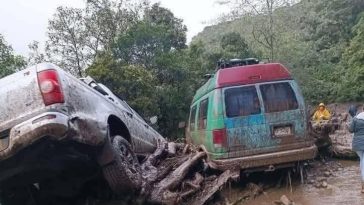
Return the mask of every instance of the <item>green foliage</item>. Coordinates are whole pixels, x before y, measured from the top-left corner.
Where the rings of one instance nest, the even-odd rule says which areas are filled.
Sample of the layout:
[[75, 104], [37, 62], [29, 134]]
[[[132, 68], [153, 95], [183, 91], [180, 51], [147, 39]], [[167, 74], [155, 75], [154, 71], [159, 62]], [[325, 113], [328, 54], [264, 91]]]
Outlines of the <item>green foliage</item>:
[[[49, 42], [54, 43], [50, 53], [59, 55], [63, 61], [71, 64], [70, 68], [76, 68], [82, 76], [85, 66], [87, 73], [113, 90], [115, 94], [124, 99], [144, 117], [158, 116], [158, 130], [166, 137], [181, 137], [184, 131], [178, 128], [179, 122], [188, 120], [189, 108], [194, 92], [206, 81], [202, 76], [216, 71], [216, 62], [221, 59], [256, 57], [261, 59], [272, 58], [288, 66], [299, 83], [307, 100], [311, 103], [356, 100], [364, 100], [364, 89], [361, 85], [364, 79], [364, 19], [360, 13], [364, 11], [364, 0], [323, 0], [319, 1], [303, 0], [296, 4], [285, 4], [286, 0], [278, 1], [283, 3], [253, 15], [245, 15], [238, 19], [207, 27], [204, 31], [194, 38], [190, 45], [186, 46], [186, 28], [181, 19], [176, 18], [172, 12], [158, 4], [140, 4], [136, 7], [125, 4], [119, 6], [112, 0], [89, 0], [85, 10], [67, 9], [59, 10], [50, 22], [49, 35]], [[272, 1], [248, 1], [252, 3]], [[264, 8], [263, 4], [258, 8]]]
[[363, 45], [364, 39], [364, 13], [362, 13], [357, 24], [353, 28], [354, 37], [352, 39], [349, 46], [345, 51], [343, 58], [343, 73], [342, 84], [340, 87], [340, 100], [345, 101], [351, 100], [355, 101], [359, 101], [364, 99], [364, 85], [363, 87], [364, 79], [364, 43]]
[[122, 33], [118, 36], [113, 48], [114, 55], [124, 63], [129, 64], [138, 64], [144, 66], [145, 68], [152, 69], [156, 65], [155, 60], [156, 58], [164, 53], [167, 53], [173, 50], [179, 50], [186, 47], [186, 26], [183, 25], [181, 20], [174, 17], [172, 12], [167, 9], [161, 7], [155, 3], [152, 7], [145, 10], [144, 18], [139, 21], [124, 33]]
[[137, 112], [141, 113], [145, 116], [152, 116], [159, 112], [158, 111], [157, 96], [155, 95], [156, 87], [155, 83], [155, 78], [151, 72], [138, 65], [123, 65], [115, 61], [113, 57], [105, 54], [97, 59], [93, 65], [88, 68], [87, 73], [92, 76], [98, 81], [103, 83], [113, 91], [115, 95], [119, 96], [122, 99], [127, 100], [131, 107], [133, 107]]
[[[47, 52], [52, 53], [54, 56], [53, 60], [58, 64], [63, 67], [69, 69], [70, 72], [80, 77], [83, 76], [83, 69], [87, 64], [87, 57], [86, 59], [87, 52], [85, 48], [85, 44], [87, 40], [85, 27], [83, 21], [83, 12], [81, 9], [62, 7], [58, 7], [57, 11], [52, 20], [49, 21], [48, 34], [47, 48]], [[58, 57], [63, 57], [59, 60]]]
[[87, 0], [84, 9], [76, 8], [58, 7], [56, 12], [48, 23], [48, 39], [46, 43], [46, 53], [49, 60], [68, 70], [75, 75], [82, 77], [86, 68], [93, 63], [99, 54], [110, 50], [116, 36], [123, 33], [139, 19], [140, 14], [140, 10], [143, 10], [145, 5], [143, 3], [130, 5], [130, 1], [108, 0]]
[[223, 50], [224, 56], [224, 58], [245, 58], [252, 57], [252, 52], [246, 42], [244, 38], [242, 38], [240, 34], [236, 32], [232, 32], [224, 35], [221, 39], [220, 45]]
[[186, 27], [182, 24], [182, 20], [174, 17], [173, 13], [157, 4], [155, 4], [144, 10], [143, 18], [132, 24], [127, 31], [119, 33], [110, 48], [110, 52], [106, 52], [98, 57], [96, 61], [87, 69], [87, 73], [89, 74], [112, 89], [116, 94], [124, 99], [143, 116], [147, 118], [156, 115], [159, 117], [158, 124], [159, 131], [165, 136], [171, 137], [182, 136], [182, 131], [177, 129], [178, 122], [186, 120], [190, 102], [193, 96], [194, 82], [189, 79], [191, 78], [189, 67], [185, 64], [189, 61], [186, 48]]
[[26, 64], [23, 58], [23, 57], [14, 54], [13, 51], [12, 47], [8, 45], [1, 34], [0, 35], [0, 78], [1, 78], [23, 68]]
[[[360, 0], [323, 0], [317, 1], [307, 0], [303, 0], [295, 5], [275, 9], [272, 15], [274, 22], [274, 55], [276, 60], [288, 66], [300, 84], [306, 99], [310, 103], [315, 103], [321, 101], [333, 102], [334, 101], [343, 101], [364, 99], [356, 88], [344, 82], [356, 80], [350, 78], [353, 74], [347, 72], [350, 67], [355, 67], [359, 68], [361, 63], [358, 59], [355, 60], [356, 64], [348, 64], [349, 58], [344, 56], [353, 56], [353, 52], [349, 55], [348, 44], [352, 51], [357, 46], [361, 46], [359, 45], [358, 29], [352, 29], [358, 22], [358, 17], [360, 13], [364, 11], [364, 1]], [[218, 39], [232, 32], [236, 32], [243, 36], [250, 48], [264, 58], [268, 56], [271, 49], [261, 45], [254, 36], [254, 25], [263, 25], [265, 17], [258, 15], [253, 16], [249, 15], [229, 22], [223, 22], [217, 25], [205, 28], [206, 29], [192, 40], [195, 42], [201, 41], [208, 46], [207, 50], [216, 50], [220, 45]], [[355, 54], [360, 54], [360, 49], [356, 48]], [[356, 42], [353, 38], [353, 36], [358, 39]], [[359, 83], [356, 86], [360, 88]]]

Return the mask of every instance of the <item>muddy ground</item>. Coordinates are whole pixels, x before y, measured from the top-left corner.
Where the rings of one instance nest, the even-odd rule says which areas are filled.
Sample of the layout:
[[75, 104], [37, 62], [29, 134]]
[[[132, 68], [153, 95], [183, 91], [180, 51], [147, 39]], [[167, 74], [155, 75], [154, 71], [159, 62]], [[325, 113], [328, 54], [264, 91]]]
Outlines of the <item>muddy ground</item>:
[[[267, 175], [271, 175], [263, 182], [256, 178], [249, 179], [258, 184], [264, 189], [255, 195], [257, 196], [246, 194], [251, 190], [249, 182], [243, 182], [248, 184], [241, 186], [237, 184], [233, 185], [232, 188], [227, 188], [222, 191], [220, 195], [220, 204], [243, 204], [266, 205], [278, 204], [313, 205], [333, 205], [346, 204], [357, 205], [364, 204], [364, 194], [360, 194], [361, 183], [360, 181], [358, 161], [331, 160], [331, 161], [323, 163], [318, 161], [313, 162], [311, 167], [307, 173], [308, 177], [304, 184], [301, 184], [297, 177], [292, 183], [292, 193], [290, 186], [285, 183], [278, 184], [278, 180], [277, 173]], [[284, 198], [289, 199], [290, 203], [283, 203], [285, 202]], [[261, 178], [262, 176], [257, 173], [256, 177]], [[243, 198], [245, 194], [247, 197]], [[281, 199], [283, 195], [283, 201]]]
[[[329, 122], [334, 124], [335, 129], [329, 129], [325, 136], [329, 139], [333, 146], [329, 148], [330, 152], [323, 153], [330, 155], [323, 158], [321, 154], [316, 161], [312, 161], [306, 166], [305, 179], [303, 184], [299, 172], [291, 169], [281, 170], [269, 173], [253, 173], [248, 175], [243, 173], [240, 174], [240, 178], [236, 180], [230, 180], [219, 188], [217, 181], [210, 183], [207, 179], [213, 176], [205, 172], [197, 171], [195, 167], [188, 171], [192, 173], [199, 172], [204, 179], [202, 183], [197, 184], [201, 193], [185, 197], [178, 204], [185, 202], [184, 204], [202, 204], [193, 198], [209, 198], [205, 204], [217, 205], [224, 204], [234, 205], [243, 204], [260, 204], [264, 205], [273, 204], [282, 205], [294, 204], [298, 205], [335, 204], [364, 204], [364, 194], [359, 193], [361, 185], [359, 173], [359, 162], [355, 161], [356, 155], [351, 150], [351, 146], [352, 134], [347, 131], [346, 126], [351, 117], [347, 115], [347, 109], [350, 104], [341, 104], [328, 106], [333, 115], [334, 120]], [[110, 202], [101, 202], [100, 205], [113, 204], [148, 204], [146, 201], [132, 199], [125, 202], [118, 201]], [[184, 181], [181, 186], [176, 186], [175, 192], [177, 197], [183, 193]], [[329, 158], [329, 156], [351, 159], [353, 161], [346, 161]], [[207, 192], [213, 189], [217, 189], [212, 194]], [[185, 181], [192, 178], [187, 175]], [[164, 191], [158, 193], [163, 195]], [[220, 173], [216, 176], [224, 175]], [[168, 204], [177, 204], [175, 202]]]
[[[364, 194], [359, 193], [361, 186], [359, 168], [359, 161], [350, 160], [343, 160], [331, 159], [325, 162], [319, 161], [312, 161], [307, 171], [307, 177], [303, 185], [299, 176], [292, 173], [292, 186], [289, 185], [287, 178], [287, 170], [283, 170], [269, 173], [254, 173], [247, 176], [242, 176], [240, 180], [236, 182], [231, 182], [226, 185], [209, 200], [206, 204], [213, 205], [239, 205], [243, 204], [266, 205], [339, 205], [343, 204], [358, 205], [364, 204]], [[142, 200], [131, 199], [127, 201], [100, 202], [96, 205], [111, 205], [134, 204], [151, 204]]]

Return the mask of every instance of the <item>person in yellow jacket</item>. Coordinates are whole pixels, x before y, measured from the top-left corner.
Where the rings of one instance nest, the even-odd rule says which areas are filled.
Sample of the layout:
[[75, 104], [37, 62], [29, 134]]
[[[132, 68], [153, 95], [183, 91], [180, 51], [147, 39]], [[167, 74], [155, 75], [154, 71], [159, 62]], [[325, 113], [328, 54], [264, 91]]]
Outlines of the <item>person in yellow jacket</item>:
[[331, 116], [330, 112], [329, 111], [326, 107], [324, 103], [320, 103], [319, 106], [319, 107], [315, 112], [312, 118], [312, 120], [316, 121], [317, 122], [321, 121], [322, 120], [330, 120]]

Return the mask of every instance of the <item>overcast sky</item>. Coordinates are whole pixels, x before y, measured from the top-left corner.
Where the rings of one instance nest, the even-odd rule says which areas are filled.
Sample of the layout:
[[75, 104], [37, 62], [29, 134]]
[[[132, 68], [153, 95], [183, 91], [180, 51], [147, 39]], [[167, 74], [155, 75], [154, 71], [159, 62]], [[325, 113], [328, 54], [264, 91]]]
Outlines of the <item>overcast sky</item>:
[[[43, 45], [46, 38], [46, 34], [48, 19], [51, 18], [58, 6], [65, 6], [82, 8], [84, 5], [84, 0], [0, 0], [0, 33], [4, 35], [7, 42], [12, 45], [16, 53], [23, 55], [27, 55], [28, 51], [27, 45], [34, 40], [39, 41]], [[214, 0], [151, 0], [151, 2], [160, 2], [162, 6], [166, 7], [172, 10], [176, 17], [183, 19], [188, 28], [188, 41], [206, 26], [205, 22], [210, 22], [222, 13], [221, 6], [217, 5]]]

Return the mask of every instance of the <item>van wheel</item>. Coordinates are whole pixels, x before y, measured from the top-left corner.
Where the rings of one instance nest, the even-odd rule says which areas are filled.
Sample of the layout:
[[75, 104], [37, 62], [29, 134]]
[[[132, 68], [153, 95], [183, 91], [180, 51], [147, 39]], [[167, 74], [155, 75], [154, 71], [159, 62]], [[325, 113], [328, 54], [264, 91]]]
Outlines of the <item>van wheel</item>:
[[103, 172], [104, 176], [108, 183], [111, 189], [117, 194], [127, 193], [134, 192], [138, 191], [141, 187], [142, 182], [141, 167], [137, 158], [131, 147], [130, 143], [122, 137], [117, 135], [112, 138], [111, 146], [111, 150], [114, 154], [115, 158], [112, 163], [107, 165], [103, 168]]

